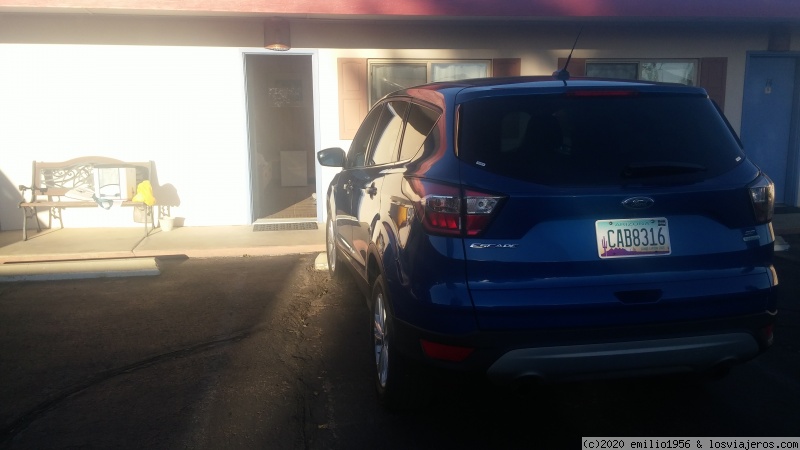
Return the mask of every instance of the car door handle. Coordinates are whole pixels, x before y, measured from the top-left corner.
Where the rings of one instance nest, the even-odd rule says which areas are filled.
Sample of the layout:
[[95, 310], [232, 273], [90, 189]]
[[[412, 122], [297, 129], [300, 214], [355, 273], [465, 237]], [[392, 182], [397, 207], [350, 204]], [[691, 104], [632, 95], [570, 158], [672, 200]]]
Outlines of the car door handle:
[[352, 193], [353, 187], [352, 182], [349, 182], [349, 181], [343, 185], [343, 188], [344, 190], [348, 195]]
[[376, 195], [378, 191], [377, 188], [373, 182], [372, 185], [366, 189], [367, 194], [371, 195], [370, 196], [370, 198], [372, 198]]

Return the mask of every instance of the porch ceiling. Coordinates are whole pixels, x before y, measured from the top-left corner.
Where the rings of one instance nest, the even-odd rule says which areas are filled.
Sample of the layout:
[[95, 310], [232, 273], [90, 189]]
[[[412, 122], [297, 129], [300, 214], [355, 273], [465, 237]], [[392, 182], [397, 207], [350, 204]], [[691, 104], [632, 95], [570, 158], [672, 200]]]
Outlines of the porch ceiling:
[[471, 18], [476, 19], [508, 18], [550, 20], [581, 19], [638, 19], [665, 20], [688, 19], [753, 19], [798, 22], [800, 18], [800, 0], [669, 0], [653, 1], [631, 0], [493, 0], [409, 0], [397, 1], [375, 0], [165, 0], [0, 0], [0, 12], [103, 14], [218, 16], [292, 16], [309, 18], [370, 19], [390, 18], [439, 19]]

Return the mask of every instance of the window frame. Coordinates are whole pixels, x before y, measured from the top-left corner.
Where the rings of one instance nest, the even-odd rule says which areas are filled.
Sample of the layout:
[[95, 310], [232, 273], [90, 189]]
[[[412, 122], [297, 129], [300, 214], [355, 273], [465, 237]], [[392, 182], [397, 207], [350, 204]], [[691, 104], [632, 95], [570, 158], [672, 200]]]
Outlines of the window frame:
[[585, 74], [589, 77], [589, 66], [592, 64], [636, 64], [636, 80], [641, 81], [652, 81], [642, 79], [641, 76], [642, 65], [649, 63], [692, 63], [694, 67], [692, 74], [691, 84], [686, 86], [698, 86], [699, 78], [699, 74], [701, 67], [701, 60], [697, 58], [587, 58], [585, 61]]
[[[405, 163], [414, 159], [419, 154], [421, 149], [425, 146], [425, 142], [430, 138], [431, 134], [435, 132], [437, 127], [441, 121], [443, 116], [443, 112], [439, 107], [415, 100], [411, 100], [405, 116], [403, 128], [401, 134], [401, 139], [398, 148], [397, 161], [401, 163]], [[407, 158], [403, 158], [403, 148], [406, 141], [406, 134], [408, 129], [410, 117], [413, 109], [418, 108], [430, 111], [437, 116], [421, 143], [414, 153]]]
[[493, 60], [489, 58], [461, 59], [416, 59], [394, 58], [369, 58], [367, 61], [367, 85], [368, 103], [370, 107], [374, 106], [381, 98], [373, 98], [373, 67], [379, 65], [390, 65], [394, 64], [398, 65], [411, 64], [426, 65], [426, 81], [422, 84], [438, 81], [449, 81], [447, 80], [433, 80], [433, 67], [437, 64], [479, 63], [485, 64], [486, 68], [486, 77], [493, 77]]
[[[370, 167], [379, 166], [396, 163], [399, 157], [401, 142], [404, 135], [408, 113], [410, 109], [411, 102], [407, 99], [397, 98], [399, 99], [390, 99], [382, 103], [382, 110], [375, 126], [373, 129], [372, 134], [366, 155], [364, 167]], [[391, 120], [384, 123], [381, 121], [390, 114], [390, 110], [396, 110], [391, 104], [400, 104], [404, 105], [404, 109], [401, 114], [393, 116], [400, 121], [399, 126], [395, 135], [388, 161], [382, 162], [374, 162], [374, 157], [377, 150], [383, 139], [392, 137], [385, 134], [387, 130], [390, 130]]]
[[[381, 105], [380, 107], [376, 107], [368, 111], [366, 116], [352, 140], [346, 155], [345, 169], [354, 169], [366, 167], [371, 146], [374, 134], [385, 106]], [[362, 154], [361, 152], [357, 152], [357, 147], [361, 142], [361, 132], [365, 133], [364, 139], [366, 142], [364, 143], [363, 160], [359, 160], [357, 155]], [[368, 128], [367, 126], [373, 114], [375, 115], [375, 119]]]

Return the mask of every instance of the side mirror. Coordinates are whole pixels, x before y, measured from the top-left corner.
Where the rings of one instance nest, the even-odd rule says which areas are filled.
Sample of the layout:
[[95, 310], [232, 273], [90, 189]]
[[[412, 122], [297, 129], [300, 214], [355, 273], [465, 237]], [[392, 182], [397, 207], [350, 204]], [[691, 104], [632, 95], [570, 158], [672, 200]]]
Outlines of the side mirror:
[[320, 164], [324, 166], [331, 167], [344, 167], [345, 163], [346, 157], [345, 151], [340, 148], [336, 147], [334, 148], [329, 148], [321, 150], [317, 153], [317, 158]]

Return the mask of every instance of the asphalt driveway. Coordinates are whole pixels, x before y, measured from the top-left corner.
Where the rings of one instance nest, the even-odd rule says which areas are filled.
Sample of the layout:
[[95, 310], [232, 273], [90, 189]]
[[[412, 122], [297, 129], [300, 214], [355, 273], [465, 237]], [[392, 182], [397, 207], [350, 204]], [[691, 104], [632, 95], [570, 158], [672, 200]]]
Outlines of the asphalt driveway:
[[299, 449], [406, 448], [577, 448], [581, 436], [796, 436], [800, 383], [800, 238], [788, 237], [792, 250], [776, 257], [781, 286], [781, 305], [774, 348], [755, 360], [734, 369], [728, 378], [709, 384], [654, 380], [557, 385], [530, 392], [498, 390], [478, 380], [442, 377], [429, 408], [396, 416], [378, 408], [371, 383], [371, 365], [367, 306], [352, 282], [331, 283], [326, 273], [313, 270], [314, 255], [238, 258], [160, 260], [161, 276], [0, 284], [0, 448], [277, 448]]

